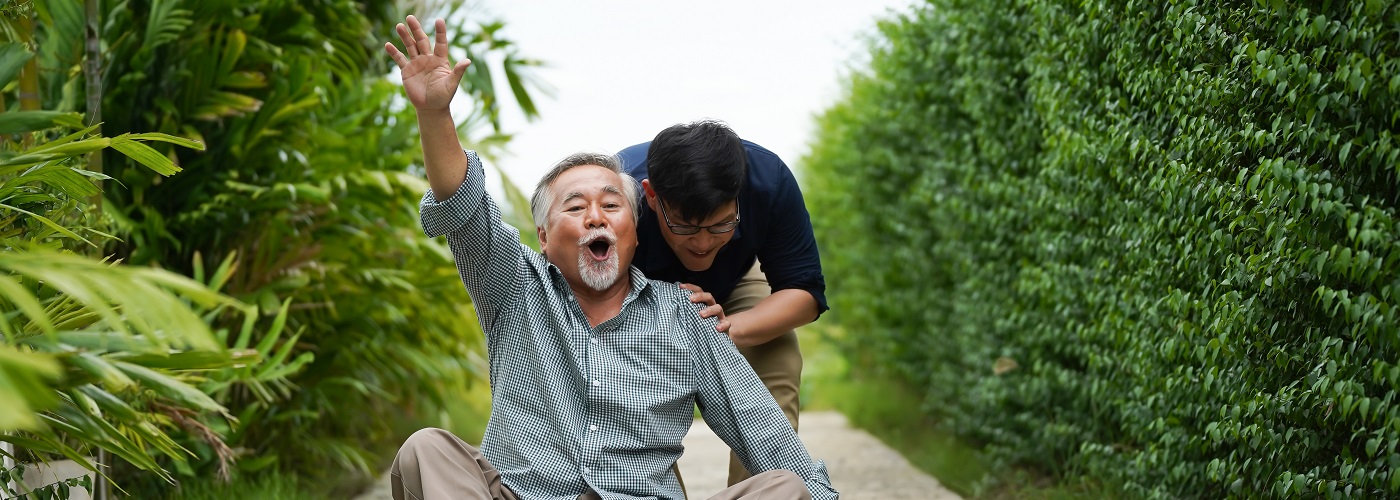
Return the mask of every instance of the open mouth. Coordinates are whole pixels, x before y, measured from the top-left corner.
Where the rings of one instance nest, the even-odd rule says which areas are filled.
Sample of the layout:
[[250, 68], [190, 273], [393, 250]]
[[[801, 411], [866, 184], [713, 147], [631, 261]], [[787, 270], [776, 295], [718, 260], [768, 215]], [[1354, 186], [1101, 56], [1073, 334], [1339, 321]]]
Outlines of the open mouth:
[[588, 252], [594, 252], [594, 258], [600, 261], [608, 255], [608, 249], [613, 247], [607, 241], [603, 241], [603, 239], [594, 239], [594, 243], [588, 244]]
[[600, 261], [605, 260], [608, 258], [612, 244], [605, 238], [600, 237], [587, 244], [586, 247], [593, 258], [594, 259]]

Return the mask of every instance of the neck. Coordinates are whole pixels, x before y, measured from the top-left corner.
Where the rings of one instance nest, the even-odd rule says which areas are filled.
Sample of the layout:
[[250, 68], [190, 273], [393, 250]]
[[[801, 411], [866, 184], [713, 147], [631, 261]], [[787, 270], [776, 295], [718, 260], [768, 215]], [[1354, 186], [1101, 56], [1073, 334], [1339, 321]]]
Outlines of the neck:
[[595, 327], [619, 314], [623, 302], [630, 289], [630, 273], [622, 273], [614, 284], [608, 288], [600, 291], [579, 283], [570, 283], [570, 287], [589, 322], [591, 327]]

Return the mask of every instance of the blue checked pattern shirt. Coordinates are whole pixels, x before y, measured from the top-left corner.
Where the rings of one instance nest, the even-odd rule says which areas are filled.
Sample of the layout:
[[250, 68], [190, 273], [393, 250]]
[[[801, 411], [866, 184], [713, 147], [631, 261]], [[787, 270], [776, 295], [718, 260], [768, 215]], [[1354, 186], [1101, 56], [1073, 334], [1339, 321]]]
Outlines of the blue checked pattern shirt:
[[544, 256], [520, 243], [518, 231], [503, 223], [498, 207], [485, 192], [483, 167], [474, 152], [468, 152], [468, 177], [451, 198], [438, 202], [430, 190], [421, 203], [421, 221], [428, 236], [446, 235], [460, 275], [473, 300], [487, 341], [493, 408], [480, 449], [508, 487], [523, 499], [573, 499], [591, 489], [606, 499], [682, 499], [684, 494], [671, 468], [683, 452], [682, 440], [693, 421], [692, 405], [698, 405], [706, 422], [737, 454], [751, 472], [787, 469], [801, 476], [815, 499], [837, 499], [823, 462], [814, 461], [766, 389], [726, 336], [714, 330], [714, 319], [702, 319], [684, 291], [674, 284], [648, 280], [633, 266], [629, 291], [617, 316], [592, 328], [562, 274]]

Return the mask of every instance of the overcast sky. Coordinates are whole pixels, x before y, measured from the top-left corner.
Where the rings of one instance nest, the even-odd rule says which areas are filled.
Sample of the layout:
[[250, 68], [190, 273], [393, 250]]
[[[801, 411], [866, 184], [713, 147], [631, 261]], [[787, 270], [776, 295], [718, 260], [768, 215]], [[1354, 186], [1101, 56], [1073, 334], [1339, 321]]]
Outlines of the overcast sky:
[[795, 168], [813, 132], [814, 116], [840, 97], [842, 77], [853, 66], [864, 67], [868, 37], [875, 32], [876, 20], [907, 9], [913, 0], [710, 0], [681, 2], [669, 0], [480, 0], [473, 9], [507, 22], [501, 35], [516, 42], [523, 55], [547, 62], [533, 74], [553, 88], [553, 97], [537, 97], [542, 118], [528, 123], [515, 111], [503, 118], [504, 131], [515, 134], [507, 155], [496, 163], [527, 193], [554, 162], [570, 153], [582, 150], [612, 152], [649, 139], [670, 124], [706, 118], [725, 120], [744, 138], [768, 147]]

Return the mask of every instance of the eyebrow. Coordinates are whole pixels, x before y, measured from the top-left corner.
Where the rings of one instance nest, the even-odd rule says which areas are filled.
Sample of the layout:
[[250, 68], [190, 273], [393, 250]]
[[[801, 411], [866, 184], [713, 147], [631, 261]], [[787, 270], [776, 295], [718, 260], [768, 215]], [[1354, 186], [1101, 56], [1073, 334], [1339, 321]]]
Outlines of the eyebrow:
[[[579, 191], [572, 191], [566, 194], [561, 203], [566, 203], [575, 198], [579, 198], [585, 195]], [[620, 195], [625, 195], [618, 187], [611, 185], [607, 185], [602, 188], [602, 191], [609, 193]]]

